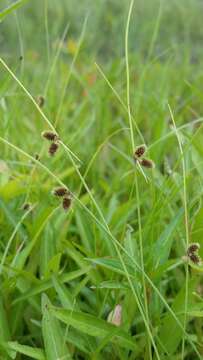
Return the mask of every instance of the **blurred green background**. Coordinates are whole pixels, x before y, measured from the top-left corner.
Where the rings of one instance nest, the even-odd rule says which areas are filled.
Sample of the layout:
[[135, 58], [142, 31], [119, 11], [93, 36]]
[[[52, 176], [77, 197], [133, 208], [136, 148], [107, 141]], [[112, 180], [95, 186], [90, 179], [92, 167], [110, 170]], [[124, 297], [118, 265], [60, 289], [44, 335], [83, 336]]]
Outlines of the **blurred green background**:
[[[46, 0], [48, 1], [37, 0], [31, 1], [20, 10], [20, 19], [15, 21], [15, 16], [9, 16], [1, 25], [1, 34], [0, 41], [1, 49], [9, 56], [16, 57], [20, 55], [19, 36], [16, 26], [16, 22], [18, 22], [18, 30], [20, 31], [25, 52], [35, 49], [35, 51], [40, 53], [40, 58], [46, 57], [46, 44], [45, 17], [46, 5], [48, 8], [48, 21], [51, 44], [51, 48], [54, 44], [54, 41], [58, 39], [67, 24], [69, 24], [69, 29], [68, 36], [74, 38], [79, 35], [85, 18], [88, 17], [85, 42], [84, 47], [87, 51], [95, 56], [99, 56], [109, 61], [109, 57], [118, 57], [123, 55], [124, 45], [124, 32], [129, 4], [129, 0], [84, 0], [80, 1], [68, 0]], [[130, 48], [135, 52], [139, 52], [145, 57], [149, 49], [151, 39], [156, 26], [157, 17], [161, 6], [161, 18], [160, 27], [154, 51], [154, 55], [158, 55], [164, 51], [168, 51], [170, 55], [174, 56], [180, 61], [184, 61], [184, 52], [187, 44], [191, 50], [192, 44], [192, 60], [197, 62], [199, 53], [201, 52], [201, 44], [203, 35], [202, 22], [203, 2], [200, 0], [155, 0], [151, 1], [145, 0], [136, 0], [133, 12], [133, 21], [130, 33]], [[1, 10], [10, 2], [9, 1], [1, 0], [0, 5]]]

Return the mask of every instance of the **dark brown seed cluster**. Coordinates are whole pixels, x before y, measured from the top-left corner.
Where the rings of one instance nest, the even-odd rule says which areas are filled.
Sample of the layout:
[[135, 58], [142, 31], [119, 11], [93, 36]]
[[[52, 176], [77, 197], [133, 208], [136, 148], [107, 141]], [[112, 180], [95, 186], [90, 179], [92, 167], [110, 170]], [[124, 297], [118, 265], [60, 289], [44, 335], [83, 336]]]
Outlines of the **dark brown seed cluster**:
[[146, 150], [146, 146], [144, 145], [139, 145], [141, 146], [136, 147], [134, 154], [135, 159], [136, 158], [139, 158], [143, 156]]
[[199, 243], [194, 243], [190, 244], [187, 250], [187, 254], [188, 256], [193, 253], [199, 250], [200, 248], [200, 247]]
[[23, 204], [21, 208], [23, 211], [27, 211], [31, 209], [31, 204], [27, 202]]
[[58, 149], [59, 148], [59, 144], [55, 142], [53, 142], [50, 146], [48, 150], [50, 156], [54, 156]]
[[37, 98], [37, 103], [40, 108], [42, 108], [43, 107], [45, 102], [45, 98], [41, 95], [40, 94]]
[[149, 159], [143, 158], [144, 153], [145, 155], [146, 150], [146, 146], [144, 145], [139, 145], [141, 146], [137, 146], [134, 153], [134, 160], [135, 162], [139, 162], [140, 165], [147, 168], [154, 168], [154, 166], [155, 166], [153, 161]]
[[54, 156], [57, 151], [59, 147], [59, 138], [57, 134], [51, 131], [45, 131], [43, 132], [42, 133], [42, 137], [47, 140], [51, 142], [51, 145], [49, 147], [48, 152], [50, 156]]
[[148, 159], [141, 159], [140, 162], [141, 166], [148, 168], [154, 168], [154, 162], [152, 160]]
[[59, 188], [55, 188], [53, 191], [53, 195], [57, 196], [58, 197], [64, 197], [64, 196], [69, 194], [68, 189], [64, 187], [57, 187]]
[[38, 155], [37, 152], [34, 156], [35, 159], [39, 161], [40, 159], [39, 153]]
[[62, 202], [62, 206], [64, 210], [64, 211], [68, 211], [70, 207], [72, 202], [71, 197], [67, 196], [69, 197], [65, 196], [67, 197], [64, 197]]
[[199, 264], [201, 263], [201, 258], [195, 253], [191, 253], [193, 254], [190, 254], [189, 258], [193, 263], [198, 265]]
[[189, 260], [193, 262], [193, 263], [197, 265], [201, 264], [202, 261], [199, 255], [198, 256], [198, 252], [200, 248], [200, 244], [198, 243], [194, 243], [190, 244], [187, 250], [187, 256]]
[[55, 188], [52, 192], [53, 195], [57, 197], [62, 198], [62, 206], [65, 212], [66, 211], [70, 208], [70, 207], [72, 203], [72, 197], [70, 191], [65, 187], [57, 187], [59, 188]]
[[43, 132], [42, 133], [42, 137], [49, 141], [57, 141], [58, 139], [58, 135], [55, 133], [51, 131], [45, 131]]

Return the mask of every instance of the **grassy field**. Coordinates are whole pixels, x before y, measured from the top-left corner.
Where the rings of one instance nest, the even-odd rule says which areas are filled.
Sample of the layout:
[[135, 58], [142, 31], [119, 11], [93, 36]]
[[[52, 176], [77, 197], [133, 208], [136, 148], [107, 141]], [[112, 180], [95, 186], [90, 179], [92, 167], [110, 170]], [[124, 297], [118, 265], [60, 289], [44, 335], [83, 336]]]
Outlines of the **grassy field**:
[[202, 24], [203, 2], [198, 0], [128, 0], [33, 0], [13, 2], [2, 0], [0, 4], [0, 80], [0, 360], [16, 359], [61, 360], [73, 359], [112, 360], [190, 360], [203, 359], [203, 284], [202, 280], [203, 236], [203, 131], [202, 127], [203, 97], [203, 29]]

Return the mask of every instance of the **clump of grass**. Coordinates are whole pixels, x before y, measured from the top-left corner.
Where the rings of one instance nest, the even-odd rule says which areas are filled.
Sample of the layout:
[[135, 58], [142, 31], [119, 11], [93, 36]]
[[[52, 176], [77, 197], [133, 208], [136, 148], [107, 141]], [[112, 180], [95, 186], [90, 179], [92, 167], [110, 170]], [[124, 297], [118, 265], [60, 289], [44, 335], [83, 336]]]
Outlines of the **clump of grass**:
[[[111, 0], [108, 5], [101, 0], [91, 4], [96, 18], [85, 22], [79, 38], [72, 27], [66, 43], [68, 24], [60, 38], [56, 39], [67, 11], [65, 2], [44, 1], [47, 53], [45, 57], [41, 31], [35, 33], [29, 30], [36, 27], [36, 18], [41, 27], [41, 9], [33, 2], [29, 2], [35, 16], [23, 16], [24, 32], [22, 37], [18, 26], [20, 50], [24, 61], [12, 63], [13, 39], [11, 43], [7, 22], [1, 23], [7, 42], [5, 46], [13, 72], [0, 58], [2, 69], [0, 110], [1, 115], [0, 206], [1, 244], [0, 249], [0, 330], [0, 357], [5, 360], [31, 358], [52, 360], [61, 359], [147, 359], [151, 360], [178, 359], [200, 359], [203, 347], [201, 302], [203, 295], [201, 274], [202, 270], [201, 249], [203, 235], [202, 228], [202, 152], [201, 115], [203, 108], [200, 94], [202, 66], [191, 39], [199, 30], [194, 26], [200, 12], [197, 1], [189, 12], [186, 6], [178, 3], [178, 12], [174, 11], [175, 4], [153, 2], [152, 7], [146, 2], [131, 2], [126, 29], [126, 58], [127, 78], [123, 81], [123, 48], [117, 59], [112, 59], [110, 41], [120, 44], [120, 30], [125, 28], [126, 1]], [[71, 24], [81, 23], [78, 12], [83, 11], [88, 1], [84, 0], [75, 13], [75, 1], [69, 0], [69, 11]], [[96, 26], [96, 20], [104, 22], [103, 32], [95, 32], [97, 39], [91, 53], [88, 31]], [[49, 24], [49, 8], [54, 4], [57, 14], [54, 28]], [[38, 205], [32, 216], [28, 216], [33, 206], [27, 199], [35, 199]], [[60, 152], [52, 161], [42, 154], [46, 144], [51, 157]], [[49, 129], [42, 133], [43, 144], [40, 151], [38, 135], [46, 125]], [[160, 171], [165, 158], [168, 162], [170, 172]], [[175, 45], [171, 48], [171, 34], [176, 35], [178, 54]], [[150, 176], [145, 176], [145, 169], [152, 169], [155, 163], [156, 171]], [[139, 24], [135, 34], [129, 18]], [[95, 52], [101, 66], [93, 67]], [[31, 94], [37, 92], [45, 95], [33, 98]], [[139, 51], [134, 52], [135, 35]], [[16, 13], [15, 21], [21, 20], [21, 13]], [[175, 120], [170, 128], [170, 118], [173, 113]], [[30, 84], [35, 67], [35, 83]], [[22, 105], [22, 89], [27, 96]], [[23, 50], [23, 39], [27, 37], [25, 52]], [[132, 168], [133, 158], [139, 171]], [[182, 25], [183, 14], [189, 20]], [[52, 179], [57, 186], [51, 192]], [[186, 238], [184, 229], [187, 228], [187, 244], [182, 241]], [[73, 199], [77, 206], [72, 211]], [[11, 79], [17, 81], [15, 89]], [[165, 21], [160, 21], [163, 11]], [[181, 44], [177, 39], [181, 32]], [[60, 128], [60, 140], [57, 133]]]

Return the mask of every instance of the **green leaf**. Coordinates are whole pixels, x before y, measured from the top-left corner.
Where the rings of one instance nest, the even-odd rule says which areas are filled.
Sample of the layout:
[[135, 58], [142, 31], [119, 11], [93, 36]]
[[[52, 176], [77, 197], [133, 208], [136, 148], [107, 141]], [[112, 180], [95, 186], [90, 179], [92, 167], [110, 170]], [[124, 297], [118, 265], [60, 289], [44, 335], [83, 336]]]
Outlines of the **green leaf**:
[[202, 318], [203, 316], [203, 310], [192, 310], [188, 312], [187, 311], [188, 316]]
[[[43, 315], [42, 322], [42, 331], [45, 349], [45, 351], [47, 359], [52, 360], [67, 358], [68, 353], [68, 349], [65, 345], [64, 338], [65, 334], [64, 334], [58, 321], [52, 314], [50, 310], [50, 306], [51, 304], [47, 296], [44, 294], [42, 297], [42, 311]], [[71, 358], [71, 356], [68, 357]]]
[[16, 359], [16, 351], [12, 349], [9, 347], [7, 342], [1, 341], [0, 342], [0, 355], [1, 355], [0, 359], [5, 360]]
[[104, 281], [97, 285], [96, 286], [92, 286], [92, 288], [107, 289], [122, 289], [124, 290], [129, 289], [129, 285], [127, 283], [123, 283], [120, 281], [114, 281], [108, 280], [110, 281]]
[[20, 178], [10, 180], [9, 182], [0, 188], [0, 194], [4, 200], [8, 201], [26, 192], [26, 187], [24, 181], [26, 180], [26, 176], [25, 176], [18, 177]]
[[10, 332], [8, 323], [7, 316], [4, 305], [3, 306], [3, 301], [1, 297], [0, 298], [0, 340], [2, 341], [9, 340], [10, 338]]
[[[159, 327], [159, 339], [161, 343], [162, 343], [169, 354], [172, 355], [174, 354], [177, 348], [180, 343], [183, 336], [183, 331], [177, 323], [177, 322], [174, 318], [169, 311], [167, 311], [161, 324]], [[172, 309], [183, 326], [184, 321], [185, 299], [185, 285], [178, 294], [173, 302]], [[194, 290], [197, 283], [197, 279], [189, 282], [188, 295], [188, 308], [193, 308], [194, 297], [192, 293]], [[189, 317], [187, 319], [189, 322]], [[160, 353], [162, 351], [160, 348]]]
[[[123, 267], [120, 261], [114, 258], [98, 258], [90, 259], [88, 258], [87, 260], [92, 262], [93, 263], [104, 267], [114, 272], [121, 274], [125, 276], [126, 275], [124, 271]], [[135, 277], [135, 271], [131, 265], [130, 265], [126, 260], [125, 265], [129, 274], [130, 275], [134, 277]]]
[[59, 282], [56, 276], [54, 276], [52, 277], [53, 285], [57, 293], [61, 303], [63, 307], [67, 308], [68, 309], [73, 309], [74, 304], [74, 300], [72, 295], [65, 285], [63, 283]]
[[31, 347], [26, 345], [22, 345], [17, 342], [8, 342], [8, 347], [12, 350], [16, 351], [18, 353], [23, 354], [31, 358], [39, 360], [46, 360], [44, 351], [42, 349], [36, 348]]
[[19, 0], [9, 6], [7, 8], [0, 12], [0, 20], [2, 20], [9, 14], [13, 11], [20, 7], [29, 0]]
[[[26, 299], [33, 296], [41, 293], [53, 287], [52, 279], [48, 279], [48, 280], [41, 281], [41, 282], [39, 285], [35, 286], [33, 286], [27, 291], [22, 295], [16, 299], [13, 303], [13, 304]], [[93, 268], [89, 266], [82, 269], [73, 271], [69, 273], [63, 274], [59, 276], [59, 282], [62, 283], [66, 283], [77, 278], [84, 274], [86, 274]]]
[[88, 251], [92, 251], [94, 248], [94, 236], [91, 230], [91, 227], [89, 223], [89, 220], [85, 214], [81, 211], [77, 210], [75, 213], [76, 221], [77, 225], [77, 229], [79, 232], [81, 239], [82, 243], [84, 246]]
[[51, 311], [54, 316], [65, 323], [84, 333], [85, 333], [94, 337], [99, 337], [103, 338], [109, 336], [109, 341], [120, 345], [129, 349], [133, 350], [137, 349], [134, 339], [118, 327], [115, 326], [101, 319], [95, 317], [86, 313], [78, 312], [66, 309], [51, 307]]
[[167, 259], [168, 261], [169, 254], [172, 246], [173, 240], [172, 234], [177, 228], [177, 226], [183, 214], [183, 209], [180, 209], [170, 223], [165, 229], [155, 244], [154, 243], [154, 248], [152, 252], [153, 262], [155, 267], [157, 267], [161, 264], [163, 264]]
[[[202, 221], [203, 217], [203, 207], [201, 207], [197, 213], [196, 213], [194, 221], [192, 228], [191, 237], [191, 242], [199, 242], [202, 246], [203, 244], [203, 225]], [[201, 254], [201, 251], [200, 252]]]

